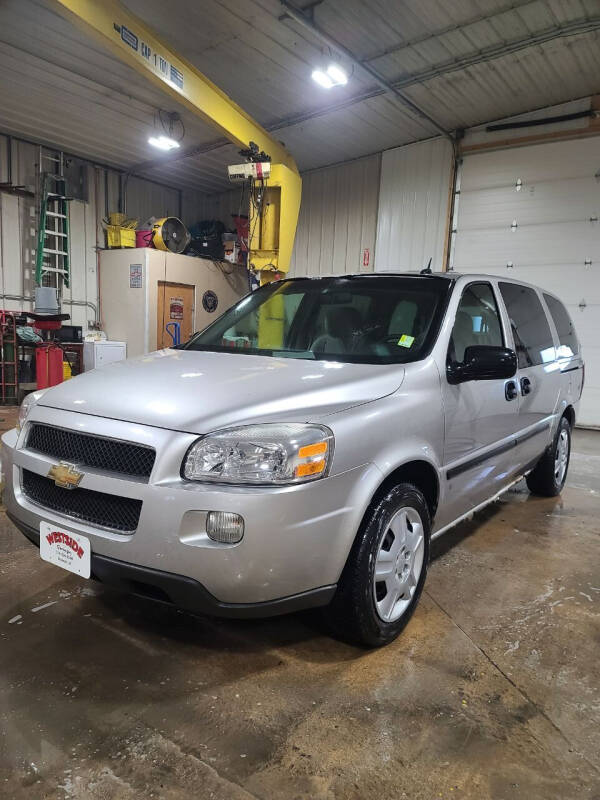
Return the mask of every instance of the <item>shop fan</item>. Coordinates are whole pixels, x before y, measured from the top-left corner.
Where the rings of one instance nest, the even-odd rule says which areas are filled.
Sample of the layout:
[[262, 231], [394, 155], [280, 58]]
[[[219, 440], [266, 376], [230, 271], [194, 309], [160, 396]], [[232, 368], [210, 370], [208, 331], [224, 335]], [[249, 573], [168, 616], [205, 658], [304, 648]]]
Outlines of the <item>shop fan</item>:
[[167, 217], [156, 220], [152, 229], [152, 240], [155, 248], [159, 250], [172, 252], [179, 254], [183, 253], [190, 243], [190, 234], [182, 221], [175, 217]]

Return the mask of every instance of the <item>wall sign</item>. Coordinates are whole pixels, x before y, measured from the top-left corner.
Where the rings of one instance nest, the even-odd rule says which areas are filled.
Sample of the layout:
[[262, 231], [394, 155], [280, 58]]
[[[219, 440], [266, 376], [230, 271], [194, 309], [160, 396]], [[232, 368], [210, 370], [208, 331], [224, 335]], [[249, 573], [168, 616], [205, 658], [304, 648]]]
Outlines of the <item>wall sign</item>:
[[130, 269], [130, 277], [129, 281], [131, 289], [137, 288], [141, 289], [143, 282], [143, 275], [142, 264], [130, 264], [129, 271]]
[[169, 315], [170, 319], [174, 320], [183, 319], [184, 313], [184, 302], [183, 298], [179, 297], [171, 297], [169, 304]]
[[215, 292], [208, 290], [203, 295], [202, 299], [202, 303], [204, 310], [210, 313], [214, 312], [218, 305], [218, 298]]
[[370, 250], [366, 247], [363, 251], [363, 259], [362, 263], [363, 267], [365, 267], [369, 266], [370, 260]]

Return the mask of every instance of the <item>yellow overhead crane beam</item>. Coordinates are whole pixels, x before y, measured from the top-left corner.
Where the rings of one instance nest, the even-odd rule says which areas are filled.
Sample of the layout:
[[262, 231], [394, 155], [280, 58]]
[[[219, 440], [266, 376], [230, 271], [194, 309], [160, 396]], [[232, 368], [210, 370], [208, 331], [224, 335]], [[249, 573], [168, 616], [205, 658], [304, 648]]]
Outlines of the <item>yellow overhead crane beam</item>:
[[196, 68], [172, 50], [141, 20], [115, 0], [53, 0], [62, 15], [106, 46], [119, 58], [145, 76], [172, 97], [215, 128], [239, 148], [247, 149], [252, 141], [271, 158], [271, 172], [259, 207], [252, 203], [249, 212], [250, 248], [248, 266], [261, 272], [261, 282], [269, 282], [276, 271], [287, 272], [289, 268], [299, 213], [302, 183], [295, 161], [282, 144], [274, 138]]

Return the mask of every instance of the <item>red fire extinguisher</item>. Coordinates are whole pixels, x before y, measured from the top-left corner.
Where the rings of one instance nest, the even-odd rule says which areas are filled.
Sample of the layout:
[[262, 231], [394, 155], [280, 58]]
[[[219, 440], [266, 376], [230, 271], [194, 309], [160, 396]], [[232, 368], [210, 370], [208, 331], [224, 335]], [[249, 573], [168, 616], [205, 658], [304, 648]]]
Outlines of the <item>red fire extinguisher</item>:
[[63, 353], [62, 348], [51, 342], [38, 345], [36, 349], [36, 368], [37, 388], [42, 389], [57, 385], [63, 381]]

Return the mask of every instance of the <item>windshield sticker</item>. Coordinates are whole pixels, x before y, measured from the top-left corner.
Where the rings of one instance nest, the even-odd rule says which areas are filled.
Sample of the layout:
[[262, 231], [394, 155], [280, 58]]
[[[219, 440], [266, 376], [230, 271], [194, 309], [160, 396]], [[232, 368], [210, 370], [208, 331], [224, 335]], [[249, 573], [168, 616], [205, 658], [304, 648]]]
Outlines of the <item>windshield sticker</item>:
[[403, 334], [398, 341], [396, 345], [407, 348], [410, 348], [414, 342], [415, 337], [409, 335]]

